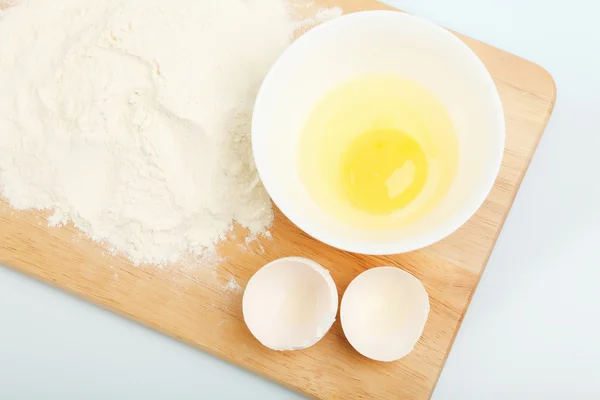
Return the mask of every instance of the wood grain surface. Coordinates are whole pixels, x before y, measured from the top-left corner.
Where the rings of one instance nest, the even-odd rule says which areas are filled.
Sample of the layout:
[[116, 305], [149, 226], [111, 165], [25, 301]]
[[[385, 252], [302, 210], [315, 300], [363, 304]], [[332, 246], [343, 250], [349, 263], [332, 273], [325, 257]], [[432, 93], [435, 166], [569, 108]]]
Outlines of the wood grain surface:
[[[198, 261], [165, 267], [132, 265], [121, 257], [109, 254], [102, 246], [85, 238], [74, 227], [49, 228], [42, 211], [15, 211], [0, 199], [0, 262], [196, 347], [211, 353], [310, 396], [326, 399], [428, 399], [437, 381], [463, 317], [554, 105], [555, 87], [551, 76], [537, 65], [469, 38], [460, 36], [481, 58], [493, 77], [501, 96], [506, 115], [507, 137], [505, 153], [500, 174], [492, 191], [482, 208], [458, 231], [443, 241], [420, 251], [388, 257], [363, 256], [334, 249], [316, 241], [299, 230], [277, 210], [271, 237], [248, 243], [236, 238], [223, 242], [219, 249], [220, 261], [200, 265]], [[423, 335], [412, 353], [396, 363], [381, 363], [368, 360], [354, 351], [345, 339], [338, 320], [324, 339], [308, 350], [292, 352], [275, 352], [262, 347], [251, 335], [243, 323], [241, 308], [242, 291], [226, 284], [233, 278], [243, 287], [254, 272], [267, 262], [279, 257], [295, 255], [311, 258], [329, 269], [341, 295], [351, 280], [367, 268], [383, 265], [398, 266], [413, 274], [423, 282], [431, 301], [431, 312]], [[320, 0], [313, 7], [341, 6], [345, 12], [389, 8], [371, 0]]]

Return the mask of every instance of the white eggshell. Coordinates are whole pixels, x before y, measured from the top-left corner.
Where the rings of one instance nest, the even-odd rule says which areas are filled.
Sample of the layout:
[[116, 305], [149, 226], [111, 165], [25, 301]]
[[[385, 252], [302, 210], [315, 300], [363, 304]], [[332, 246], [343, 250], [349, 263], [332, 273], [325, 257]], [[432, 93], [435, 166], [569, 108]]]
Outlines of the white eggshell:
[[367, 357], [379, 361], [394, 361], [402, 358], [411, 352], [422, 333], [430, 310], [428, 295], [420, 281], [412, 275], [397, 267], [376, 267], [368, 270], [359, 275], [351, 282], [343, 296], [340, 313], [341, 322], [345, 336], [351, 344], [358, 352]]
[[275, 350], [293, 350], [307, 348], [319, 341], [327, 332], [335, 320], [338, 306], [338, 295], [336, 287], [328, 271], [314, 261], [298, 257], [289, 257], [276, 260], [267, 264], [254, 274], [246, 287], [243, 298], [243, 313], [244, 319], [251, 333], [265, 346]]

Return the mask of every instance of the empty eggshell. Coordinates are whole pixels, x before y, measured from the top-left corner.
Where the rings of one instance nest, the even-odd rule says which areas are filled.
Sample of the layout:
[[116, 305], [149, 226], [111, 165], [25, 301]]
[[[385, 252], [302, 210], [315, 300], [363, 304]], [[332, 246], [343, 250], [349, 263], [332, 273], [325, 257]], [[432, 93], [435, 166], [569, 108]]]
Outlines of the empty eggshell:
[[338, 306], [338, 295], [336, 287], [328, 271], [314, 261], [298, 257], [288, 257], [279, 259], [267, 264], [255, 273], [246, 286], [243, 298], [243, 313], [244, 319], [251, 333], [265, 346], [275, 350], [295, 350], [310, 347], [321, 339], [330, 328], [335, 320]]
[[420, 281], [412, 275], [397, 267], [376, 267], [368, 270], [359, 275], [351, 282], [343, 296], [341, 305], [340, 316], [344, 334], [353, 347], [364, 356], [379, 361], [395, 361], [409, 354], [422, 334], [430, 309], [428, 295]]

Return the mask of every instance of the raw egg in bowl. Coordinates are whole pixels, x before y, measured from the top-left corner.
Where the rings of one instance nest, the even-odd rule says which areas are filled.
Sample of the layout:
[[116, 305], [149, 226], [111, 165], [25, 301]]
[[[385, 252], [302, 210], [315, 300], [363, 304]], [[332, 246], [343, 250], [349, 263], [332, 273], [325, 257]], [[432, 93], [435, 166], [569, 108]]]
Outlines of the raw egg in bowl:
[[395, 254], [419, 249], [442, 239], [464, 224], [482, 204], [494, 184], [502, 160], [505, 136], [504, 116], [499, 95], [491, 77], [481, 60], [454, 34], [430, 22], [400, 12], [388, 11], [369, 11], [346, 15], [318, 26], [297, 39], [275, 63], [263, 82], [256, 101], [252, 125], [252, 145], [259, 174], [273, 201], [290, 220], [311, 236], [340, 249], [367, 254]]

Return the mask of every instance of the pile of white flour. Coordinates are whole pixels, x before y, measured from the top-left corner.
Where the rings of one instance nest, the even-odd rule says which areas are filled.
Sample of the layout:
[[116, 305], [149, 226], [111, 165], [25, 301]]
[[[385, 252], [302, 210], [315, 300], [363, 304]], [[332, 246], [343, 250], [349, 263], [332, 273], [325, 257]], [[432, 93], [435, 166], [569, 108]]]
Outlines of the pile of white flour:
[[92, 238], [107, 243], [111, 249], [124, 254], [134, 262], [159, 264], [177, 261], [186, 254], [211, 250], [236, 222], [257, 234], [270, 226], [273, 216], [268, 197], [255, 171], [250, 144], [250, 118], [257, 90], [270, 65], [289, 43], [292, 29], [282, 0], [21, 0], [18, 5], [0, 13], [0, 194], [16, 208], [52, 209], [51, 224], [73, 223]]

